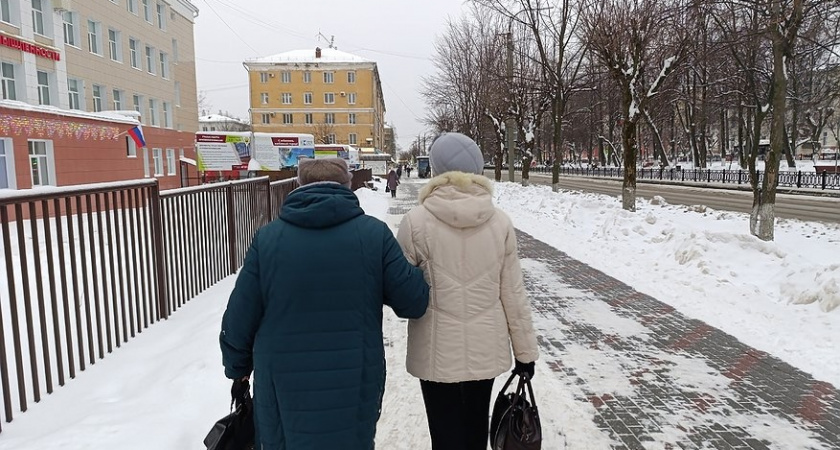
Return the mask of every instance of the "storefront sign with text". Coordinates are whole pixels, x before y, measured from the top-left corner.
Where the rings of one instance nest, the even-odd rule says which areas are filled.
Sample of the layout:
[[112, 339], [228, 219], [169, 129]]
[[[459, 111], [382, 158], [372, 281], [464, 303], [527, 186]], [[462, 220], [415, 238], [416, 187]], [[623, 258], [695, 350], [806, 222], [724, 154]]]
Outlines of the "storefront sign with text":
[[60, 61], [61, 57], [60, 53], [57, 51], [24, 41], [14, 37], [0, 34], [0, 45], [15, 49], [48, 59], [56, 61]]

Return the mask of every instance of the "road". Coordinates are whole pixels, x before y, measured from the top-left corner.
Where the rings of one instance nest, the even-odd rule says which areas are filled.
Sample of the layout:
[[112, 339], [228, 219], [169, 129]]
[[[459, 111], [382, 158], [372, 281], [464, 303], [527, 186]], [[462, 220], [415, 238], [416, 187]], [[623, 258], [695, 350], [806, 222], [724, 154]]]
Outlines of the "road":
[[[643, 183], [639, 182], [637, 186], [637, 195], [642, 198], [663, 197], [668, 204], [689, 205], [704, 205], [714, 209], [750, 213], [752, 206], [752, 192], [739, 190], [666, 184]], [[840, 223], [840, 198], [804, 195], [777, 194], [776, 216], [780, 218], [791, 218], [803, 220]], [[615, 180], [568, 176], [560, 176], [560, 188], [574, 190], [617, 196], [621, 193], [621, 181]], [[551, 174], [531, 174], [531, 183], [551, 185]], [[507, 171], [503, 171], [501, 180], [507, 180]], [[493, 178], [493, 171], [485, 171], [486, 175]], [[516, 173], [518, 182], [521, 174]]]

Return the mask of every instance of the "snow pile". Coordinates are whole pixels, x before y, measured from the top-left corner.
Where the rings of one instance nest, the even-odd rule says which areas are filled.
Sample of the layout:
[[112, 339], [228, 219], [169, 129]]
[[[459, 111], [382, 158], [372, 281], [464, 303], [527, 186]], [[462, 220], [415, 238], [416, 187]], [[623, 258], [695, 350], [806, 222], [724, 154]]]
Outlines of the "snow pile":
[[495, 183], [496, 204], [509, 214], [517, 228], [622, 281], [645, 293], [673, 306], [686, 315], [702, 320], [733, 335], [747, 344], [772, 354], [820, 379], [840, 385], [840, 363], [835, 358], [840, 332], [840, 313], [823, 313], [840, 305], [840, 225], [791, 220], [778, 220], [775, 242], [764, 242], [748, 234], [748, 215], [718, 211], [699, 205], [689, 207], [668, 205], [664, 199], [640, 200], [635, 214], [622, 210], [618, 198], [603, 195], [564, 191], [554, 194], [548, 186], [523, 187], [513, 183]]

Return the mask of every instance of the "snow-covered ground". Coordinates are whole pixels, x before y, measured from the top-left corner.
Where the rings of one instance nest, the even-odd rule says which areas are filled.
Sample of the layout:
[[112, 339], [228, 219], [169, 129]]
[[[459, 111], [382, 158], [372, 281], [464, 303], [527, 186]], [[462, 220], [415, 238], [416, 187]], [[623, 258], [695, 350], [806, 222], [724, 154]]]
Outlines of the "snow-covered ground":
[[[840, 386], [840, 364], [835, 357], [840, 326], [840, 310], [824, 311], [840, 302], [840, 229], [837, 225], [780, 220], [774, 243], [764, 243], [748, 235], [746, 216], [707, 209], [640, 203], [636, 214], [621, 210], [615, 197], [568, 192], [552, 193], [549, 187], [496, 183], [496, 200], [520, 229], [668, 304], [692, 317], [699, 318], [832, 384]], [[0, 449], [200, 449], [202, 439], [214, 421], [228, 413], [229, 383], [223, 376], [218, 345], [219, 324], [234, 278], [230, 276], [177, 311], [169, 320], [156, 324], [80, 375], [2, 427]], [[428, 436], [418, 382], [404, 371], [405, 322], [386, 311], [384, 327], [387, 349], [388, 377], [382, 417], [378, 426], [377, 449], [429, 449]], [[576, 401], [572, 390], [541, 359], [533, 385], [540, 399], [550, 399], [550, 407], [541, 408], [545, 438], [543, 449], [608, 449], [611, 440], [592, 423], [593, 405]], [[573, 312], [582, 319], [597, 322], [620, 335], [637, 335], [646, 331], [579, 292], [581, 303]], [[401, 217], [387, 215], [388, 200], [383, 190], [357, 192], [366, 211], [395, 227]], [[610, 391], [621, 388], [622, 374], [603, 376], [609, 365], [581, 349], [571, 349], [569, 357], [590, 361], [591, 368], [611, 383], [602, 390]], [[524, 269], [550, 286], [560, 286], [537, 261], [525, 260]], [[698, 361], [675, 361], [698, 375], [708, 370]], [[535, 319], [541, 333], [558, 327]], [[791, 441], [792, 449], [806, 441]]]
[[523, 187], [512, 183], [496, 183], [496, 203], [511, 216], [516, 227], [586, 263], [677, 309], [688, 316], [702, 320], [735, 336], [746, 344], [774, 355], [822, 380], [840, 387], [840, 362], [836, 357], [840, 342], [840, 310], [829, 311], [840, 305], [840, 225], [778, 219], [774, 242], [763, 242], [748, 233], [748, 215], [712, 210], [699, 205], [692, 207], [666, 205], [662, 200], [640, 199], [636, 213], [621, 210], [619, 199], [603, 195], [567, 191], [554, 193], [546, 186]]

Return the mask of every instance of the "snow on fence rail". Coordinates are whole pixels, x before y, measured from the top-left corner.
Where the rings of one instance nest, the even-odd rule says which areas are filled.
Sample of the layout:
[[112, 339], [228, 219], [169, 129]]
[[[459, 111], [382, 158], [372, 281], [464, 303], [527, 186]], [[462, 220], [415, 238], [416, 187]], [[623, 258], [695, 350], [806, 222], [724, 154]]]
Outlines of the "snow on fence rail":
[[[715, 183], [750, 185], [749, 171], [744, 169], [730, 170], [717, 170], [701, 169], [679, 170], [671, 166], [670, 168], [637, 168], [637, 180], [648, 180]], [[779, 187], [821, 189], [822, 190], [840, 190], [840, 173], [795, 171], [795, 172], [780, 171], [778, 175]], [[607, 167], [595, 168], [580, 168], [560, 167], [560, 174], [569, 175], [615, 178], [621, 178], [625, 175], [622, 168]], [[537, 167], [529, 170], [538, 173], [551, 173], [552, 167]], [[758, 171], [759, 183], [761, 183], [764, 175], [763, 171]]]
[[0, 386], [6, 423], [12, 421], [15, 397], [20, 411], [26, 411], [30, 402], [39, 402], [43, 392], [52, 393], [56, 385], [60, 386], [156, 322], [164, 319], [193, 297], [239, 268], [256, 230], [277, 216], [286, 197], [297, 185], [295, 178], [271, 183], [266, 177], [160, 192], [156, 180], [91, 185], [32, 192], [19, 192], [0, 196], [0, 230], [2, 234], [0, 270], [6, 277], [0, 280]]

